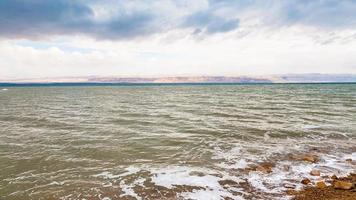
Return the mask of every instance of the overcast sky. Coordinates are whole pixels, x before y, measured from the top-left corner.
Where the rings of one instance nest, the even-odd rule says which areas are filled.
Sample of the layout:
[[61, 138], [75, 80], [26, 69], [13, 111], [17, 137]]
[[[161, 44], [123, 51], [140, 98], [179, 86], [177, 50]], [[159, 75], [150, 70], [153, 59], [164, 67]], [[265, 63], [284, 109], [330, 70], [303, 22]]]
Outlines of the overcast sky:
[[356, 73], [356, 0], [151, 0], [0, 0], [0, 79], [76, 76], [174, 76], [219, 75], [233, 76], [242, 75], [260, 75], [294, 73]]

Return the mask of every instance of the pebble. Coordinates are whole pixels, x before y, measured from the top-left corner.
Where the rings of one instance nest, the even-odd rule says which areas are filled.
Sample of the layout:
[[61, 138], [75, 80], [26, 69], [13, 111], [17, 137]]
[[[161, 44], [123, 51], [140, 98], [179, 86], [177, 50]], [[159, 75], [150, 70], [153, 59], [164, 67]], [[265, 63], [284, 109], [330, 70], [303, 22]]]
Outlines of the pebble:
[[307, 178], [305, 178], [300, 182], [305, 185], [306, 185], [312, 182]]
[[309, 154], [307, 154], [303, 156], [302, 159], [303, 160], [308, 162], [315, 163], [318, 161], [318, 157], [315, 155]]
[[333, 185], [334, 188], [337, 189], [348, 190], [352, 188], [353, 186], [354, 185], [350, 182], [340, 181], [335, 181]]
[[332, 175], [330, 178], [333, 180], [337, 180], [339, 178], [335, 175]]
[[318, 181], [320, 182], [316, 182], [316, 186], [317, 188], [322, 189], [326, 187], [327, 187], [327, 186], [324, 181]]
[[321, 171], [314, 169], [310, 172], [310, 175], [315, 176], [320, 176], [320, 172]]

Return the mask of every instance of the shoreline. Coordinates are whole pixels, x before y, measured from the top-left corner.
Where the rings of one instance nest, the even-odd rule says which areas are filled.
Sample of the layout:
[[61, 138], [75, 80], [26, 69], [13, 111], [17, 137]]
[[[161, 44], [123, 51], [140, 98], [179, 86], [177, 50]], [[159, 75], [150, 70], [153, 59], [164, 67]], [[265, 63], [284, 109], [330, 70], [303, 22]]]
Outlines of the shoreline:
[[161, 83], [141, 82], [143, 83], [129, 82], [37, 82], [39, 83], [25, 82], [21, 83], [15, 82], [0, 82], [0, 88], [13, 88], [36, 87], [98, 87], [103, 86], [101, 87], [114, 86], [118, 87], [133, 86], [141, 86], [145, 87], [154, 86], [154, 87], [159, 86], [232, 86], [249, 85], [253, 86], [264, 85], [352, 85], [356, 84], [356, 82], [284, 82], [286, 83], [280, 82], [191, 82]]
[[[345, 177], [340, 177], [333, 176], [328, 179], [321, 180], [317, 182], [312, 186], [308, 186], [300, 191], [289, 191], [289, 195], [290, 194], [294, 196], [291, 200], [326, 200], [324, 199], [333, 200], [352, 200], [356, 199], [356, 174], [352, 173]], [[326, 186], [326, 183], [331, 184]]]

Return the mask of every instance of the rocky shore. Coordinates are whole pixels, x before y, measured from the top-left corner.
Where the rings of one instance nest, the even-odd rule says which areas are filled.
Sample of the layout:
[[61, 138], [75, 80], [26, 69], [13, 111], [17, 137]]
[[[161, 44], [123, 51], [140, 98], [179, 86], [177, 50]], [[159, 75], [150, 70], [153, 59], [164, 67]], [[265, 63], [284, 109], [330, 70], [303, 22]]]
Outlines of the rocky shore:
[[[310, 175], [318, 177], [317, 181], [312, 181], [307, 178], [302, 178], [301, 183], [306, 187], [299, 191], [290, 188], [286, 190], [287, 195], [293, 196], [292, 200], [356, 200], [356, 174], [351, 172], [348, 176], [342, 177], [337, 177], [336, 175], [326, 176], [321, 176], [321, 172], [316, 169], [310, 170]], [[318, 156], [311, 154], [306, 154], [306, 155], [299, 157], [299, 159], [307, 162], [316, 163], [318, 162]], [[346, 159], [345, 162], [350, 164], [356, 166], [356, 162], [351, 159]]]
[[350, 174], [349, 176], [340, 178], [333, 176], [328, 178], [324, 181], [319, 181], [315, 183], [310, 183], [304, 190], [298, 191], [289, 190], [288, 193], [294, 196], [293, 200], [356, 200], [356, 174]]
[[[300, 177], [300, 180], [296, 180], [305, 187], [299, 188], [294, 184], [284, 184], [285, 192], [285, 196], [289, 196], [293, 200], [356, 200], [356, 174], [354, 170], [350, 171], [348, 175], [337, 177], [338, 170], [334, 170], [334, 174], [330, 174], [330, 169], [327, 170], [327, 174], [326, 172], [317, 168], [314, 168], [310, 170], [308, 177]], [[308, 163], [313, 166], [317, 166], [320, 164], [321, 160], [318, 154], [319, 149], [314, 149], [309, 153], [298, 155], [291, 155], [287, 157], [292, 160]], [[245, 168], [244, 171], [250, 172], [256, 171], [265, 174], [269, 174], [273, 172], [277, 166], [272, 162], [264, 162]], [[344, 163], [350, 166], [354, 166], [356, 170], [356, 161], [350, 158], [344, 159]], [[284, 171], [289, 171], [291, 167], [290, 165], [286, 165], [282, 167]]]

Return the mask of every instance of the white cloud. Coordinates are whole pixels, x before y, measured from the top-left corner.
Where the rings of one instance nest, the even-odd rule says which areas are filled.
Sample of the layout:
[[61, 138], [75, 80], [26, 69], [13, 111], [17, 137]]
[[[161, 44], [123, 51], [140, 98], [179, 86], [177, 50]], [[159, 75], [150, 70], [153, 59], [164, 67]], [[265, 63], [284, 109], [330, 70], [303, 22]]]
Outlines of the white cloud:
[[[134, 40], [116, 41], [100, 41], [82, 37], [70, 37], [58, 38], [51, 42], [43, 48], [36, 48], [36, 46], [21, 46], [18, 40], [0, 42], [0, 78], [23, 78], [96, 75], [103, 76], [162, 76], [191, 75], [254, 75], [292, 73], [356, 73], [356, 30], [327, 31], [305, 26], [294, 26], [277, 29], [271, 29], [267, 27], [253, 27], [247, 26], [232, 32], [217, 34], [199, 39], [192, 35], [186, 34], [186, 30], [172, 31]], [[38, 41], [34, 44], [47, 43], [44, 41]], [[77, 49], [88, 49], [88, 51], [82, 51]], [[56, 43], [62, 46], [56, 47]]]
[[[17, 1], [5, 0], [0, 6], [1, 25], [0, 34], [0, 79], [95, 75], [104, 76], [152, 76], [203, 75], [249, 75], [295, 73], [356, 73], [356, 15], [354, 11], [356, 3], [351, 1], [335, 1], [331, 0], [309, 1], [292, 0], [288, 1], [270, 0], [263, 1], [247, 0], [230, 1], [220, 0], [165, 0], [152, 2], [139, 0], [123, 1], [118, 0], [86, 1], [53, 0], [49, 1]], [[19, 10], [31, 8], [29, 12], [19, 14]]]

